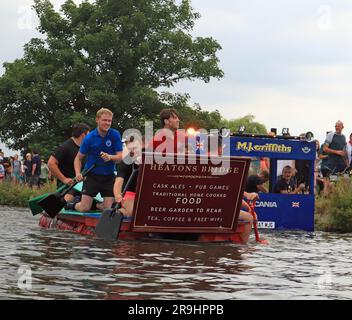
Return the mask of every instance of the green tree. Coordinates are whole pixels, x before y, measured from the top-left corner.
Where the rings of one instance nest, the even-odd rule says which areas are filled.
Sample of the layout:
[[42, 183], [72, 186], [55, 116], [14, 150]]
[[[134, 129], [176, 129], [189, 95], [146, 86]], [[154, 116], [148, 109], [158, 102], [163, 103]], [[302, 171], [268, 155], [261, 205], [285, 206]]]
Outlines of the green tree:
[[254, 121], [255, 117], [255, 116], [250, 114], [240, 118], [229, 120], [224, 120], [223, 122], [223, 126], [227, 128], [232, 132], [238, 132], [240, 126], [245, 126], [246, 128], [246, 133], [255, 134], [267, 134], [267, 130], [265, 125]]
[[59, 12], [55, 11], [49, 0], [34, 0], [34, 7], [40, 22], [38, 29], [43, 35], [43, 39], [35, 38], [25, 45], [23, 58], [4, 64], [5, 73], [0, 79], [0, 137], [11, 148], [22, 149], [37, 145], [44, 146], [48, 151], [70, 135], [70, 126], [77, 121], [84, 121], [94, 126], [94, 114], [102, 105], [114, 111], [114, 127], [123, 130], [127, 128], [142, 128], [145, 120], [155, 119], [161, 108], [170, 105], [170, 96], [165, 98], [156, 91], [161, 87], [170, 87], [179, 81], [185, 79], [198, 79], [209, 82], [212, 77], [221, 78], [224, 74], [219, 68], [216, 54], [221, 48], [217, 41], [210, 37], [199, 37], [195, 38], [191, 35], [195, 22], [201, 16], [190, 6], [190, 0], [97, 0], [93, 3], [86, 1], [77, 6], [72, 0], [65, 1]]
[[[190, 98], [188, 94], [183, 95], [179, 94], [162, 93], [161, 98], [169, 107], [177, 109], [177, 110], [180, 115], [180, 127], [186, 129], [190, 127], [196, 129], [204, 129], [208, 130], [213, 129], [218, 129], [222, 127], [225, 120], [222, 117], [218, 110], [212, 111], [211, 112], [203, 110], [199, 104], [195, 104], [193, 107], [189, 106], [189, 98]], [[159, 124], [159, 117], [157, 114], [154, 120], [155, 127], [160, 128], [162, 124]]]

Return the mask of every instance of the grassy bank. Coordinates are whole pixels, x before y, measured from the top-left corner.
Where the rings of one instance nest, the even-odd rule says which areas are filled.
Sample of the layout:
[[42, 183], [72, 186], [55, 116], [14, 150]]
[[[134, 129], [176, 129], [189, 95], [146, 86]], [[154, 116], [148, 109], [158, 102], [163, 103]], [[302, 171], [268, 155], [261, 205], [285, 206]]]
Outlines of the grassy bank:
[[352, 179], [342, 179], [333, 184], [332, 190], [328, 197], [318, 197], [316, 201], [315, 220], [315, 229], [322, 231], [347, 232], [352, 232]]
[[0, 205], [4, 205], [22, 207], [27, 207], [29, 199], [47, 192], [52, 192], [56, 190], [56, 183], [50, 183], [45, 185], [40, 189], [32, 189], [27, 186], [21, 185], [15, 185], [11, 183], [4, 182], [0, 184]]

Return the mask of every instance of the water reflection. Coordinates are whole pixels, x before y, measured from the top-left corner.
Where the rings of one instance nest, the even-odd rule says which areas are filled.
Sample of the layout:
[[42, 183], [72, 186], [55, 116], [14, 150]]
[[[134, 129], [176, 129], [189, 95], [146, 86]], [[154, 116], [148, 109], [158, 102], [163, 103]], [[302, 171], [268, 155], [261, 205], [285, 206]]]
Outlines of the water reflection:
[[[110, 243], [66, 232], [51, 230], [39, 230], [37, 217], [31, 217], [29, 211], [1, 207], [0, 212], [3, 233], [0, 237], [0, 298], [15, 299], [24, 298], [47, 299], [223, 299], [348, 299], [352, 297], [349, 290], [352, 283], [349, 270], [351, 235], [293, 232], [267, 234], [270, 246], [257, 245], [254, 240], [247, 246], [239, 246], [231, 244], [207, 244], [147, 241], [131, 242], [123, 241]], [[22, 290], [18, 288], [18, 268], [24, 265], [30, 266], [32, 273], [32, 290]]]

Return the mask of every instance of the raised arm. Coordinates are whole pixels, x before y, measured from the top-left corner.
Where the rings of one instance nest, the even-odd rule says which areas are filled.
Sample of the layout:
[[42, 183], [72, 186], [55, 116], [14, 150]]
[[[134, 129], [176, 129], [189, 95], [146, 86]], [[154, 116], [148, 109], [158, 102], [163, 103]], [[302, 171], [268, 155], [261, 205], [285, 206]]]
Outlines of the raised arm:
[[77, 181], [81, 181], [83, 180], [83, 176], [81, 175], [82, 163], [82, 162], [85, 157], [85, 155], [80, 152], [78, 152], [75, 158], [74, 163], [74, 168]]
[[67, 177], [63, 174], [59, 168], [59, 163], [57, 159], [53, 156], [50, 156], [49, 160], [48, 161], [48, 167], [52, 175], [53, 175], [63, 183], [63, 184], [68, 185], [72, 184], [73, 183], [73, 179]]

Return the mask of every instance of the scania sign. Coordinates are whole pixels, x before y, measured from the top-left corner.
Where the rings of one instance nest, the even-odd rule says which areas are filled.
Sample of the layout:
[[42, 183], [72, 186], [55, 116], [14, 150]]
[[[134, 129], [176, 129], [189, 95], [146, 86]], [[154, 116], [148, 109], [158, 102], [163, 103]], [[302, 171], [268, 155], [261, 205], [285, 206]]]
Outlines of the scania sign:
[[277, 208], [278, 206], [277, 207], [277, 202], [269, 201], [257, 201], [255, 207], [270, 208]]

